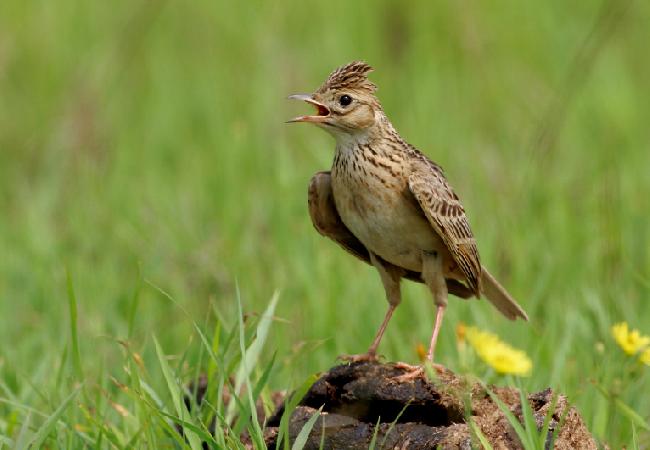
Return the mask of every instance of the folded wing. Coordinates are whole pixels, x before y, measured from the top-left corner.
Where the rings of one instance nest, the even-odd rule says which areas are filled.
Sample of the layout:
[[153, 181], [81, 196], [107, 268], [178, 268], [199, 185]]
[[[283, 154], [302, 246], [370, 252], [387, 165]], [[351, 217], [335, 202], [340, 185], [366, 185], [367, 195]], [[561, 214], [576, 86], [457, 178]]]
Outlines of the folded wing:
[[[369, 251], [364, 245], [343, 223], [337, 210], [332, 192], [330, 172], [318, 172], [311, 179], [308, 192], [308, 203], [309, 213], [315, 228], [320, 234], [329, 238], [351, 254], [368, 264], [371, 264]], [[448, 292], [460, 298], [470, 298], [474, 292], [456, 280], [447, 279]], [[421, 273], [402, 268], [405, 278], [422, 283]]]
[[478, 250], [463, 207], [444, 176], [441, 168], [421, 154], [412, 160], [411, 174], [408, 181], [408, 187], [435, 231], [442, 239], [465, 278], [468, 286], [476, 296], [480, 298], [481, 286], [481, 267]]

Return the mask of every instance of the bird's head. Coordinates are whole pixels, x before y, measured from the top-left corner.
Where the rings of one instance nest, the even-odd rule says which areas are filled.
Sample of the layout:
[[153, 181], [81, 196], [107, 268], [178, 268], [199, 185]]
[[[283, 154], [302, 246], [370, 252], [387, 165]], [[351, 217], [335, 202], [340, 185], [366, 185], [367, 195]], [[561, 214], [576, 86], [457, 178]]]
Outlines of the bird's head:
[[316, 124], [337, 138], [353, 135], [367, 131], [376, 125], [381, 106], [374, 94], [377, 88], [366, 76], [374, 69], [364, 62], [356, 61], [335, 69], [319, 89], [312, 94], [302, 94], [290, 95], [290, 99], [302, 100], [316, 107], [316, 114], [296, 117], [288, 122], [308, 122]]

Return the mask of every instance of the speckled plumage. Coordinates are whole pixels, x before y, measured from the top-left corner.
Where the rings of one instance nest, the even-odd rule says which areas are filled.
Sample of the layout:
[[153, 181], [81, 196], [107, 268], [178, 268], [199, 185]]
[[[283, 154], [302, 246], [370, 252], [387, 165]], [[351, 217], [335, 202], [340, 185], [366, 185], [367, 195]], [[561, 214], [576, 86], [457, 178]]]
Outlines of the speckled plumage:
[[394, 309], [401, 301], [399, 284], [402, 277], [423, 282], [429, 287], [438, 309], [429, 355], [431, 360], [449, 292], [464, 298], [485, 295], [507, 318], [527, 318], [525, 312], [481, 264], [476, 242], [461, 202], [447, 180], [441, 168], [401, 137], [388, 119], [374, 94], [377, 87], [366, 78], [372, 68], [365, 63], [357, 61], [336, 69], [311, 97], [304, 99], [318, 107], [318, 116], [304, 116], [294, 120], [314, 122], [336, 137], [336, 150], [331, 172], [319, 172], [312, 179], [309, 190], [309, 211], [315, 227], [322, 234], [332, 239], [353, 255], [375, 266], [380, 274], [390, 306], [383, 323], [367, 354], [356, 358], [372, 358]]

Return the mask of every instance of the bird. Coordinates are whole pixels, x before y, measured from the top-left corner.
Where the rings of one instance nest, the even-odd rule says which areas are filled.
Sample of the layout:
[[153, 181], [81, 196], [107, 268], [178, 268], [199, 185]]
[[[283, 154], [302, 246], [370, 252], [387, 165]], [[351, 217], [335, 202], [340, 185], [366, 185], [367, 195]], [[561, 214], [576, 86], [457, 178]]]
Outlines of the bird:
[[508, 319], [528, 319], [526, 312], [481, 263], [475, 238], [471, 230], [464, 207], [448, 181], [441, 167], [400, 136], [388, 118], [376, 94], [377, 86], [367, 77], [374, 69], [364, 61], [353, 61], [334, 70], [314, 93], [290, 95], [289, 99], [304, 101], [315, 108], [315, 114], [291, 118], [288, 123], [312, 123], [333, 136], [336, 143], [331, 170], [318, 172], [311, 178], [308, 189], [308, 210], [315, 229], [357, 258], [375, 267], [383, 285], [388, 303], [388, 309], [367, 353], [342, 356], [352, 362], [377, 361], [379, 346], [393, 313], [401, 301], [401, 282], [403, 278], [425, 284], [430, 292], [436, 307], [436, 315], [426, 359], [432, 365], [449, 293], [463, 299], [485, 297]]

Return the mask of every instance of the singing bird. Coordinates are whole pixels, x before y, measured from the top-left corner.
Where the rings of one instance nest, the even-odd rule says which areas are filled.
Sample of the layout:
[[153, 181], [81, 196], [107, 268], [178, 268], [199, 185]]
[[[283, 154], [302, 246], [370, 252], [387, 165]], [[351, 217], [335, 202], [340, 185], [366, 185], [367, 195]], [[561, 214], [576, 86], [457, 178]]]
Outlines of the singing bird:
[[434, 353], [449, 293], [464, 298], [485, 296], [507, 319], [528, 319], [526, 313], [481, 263], [477, 246], [462, 204], [445, 177], [442, 168], [402, 138], [391, 124], [375, 94], [377, 87], [367, 78], [373, 67], [361, 61], [356, 61], [336, 69], [315, 93], [291, 95], [290, 99], [302, 100], [316, 108], [316, 114], [296, 117], [288, 122], [307, 122], [317, 125], [335, 138], [336, 146], [331, 171], [317, 172], [311, 180], [308, 191], [308, 207], [313, 224], [318, 232], [334, 241], [350, 253], [376, 268], [383, 284], [389, 306], [384, 319], [366, 354], [347, 356], [351, 361], [372, 361], [377, 359], [377, 349], [394, 310], [401, 302], [400, 280], [404, 278], [426, 284], [436, 305], [436, 317], [427, 357], [433, 363]]

